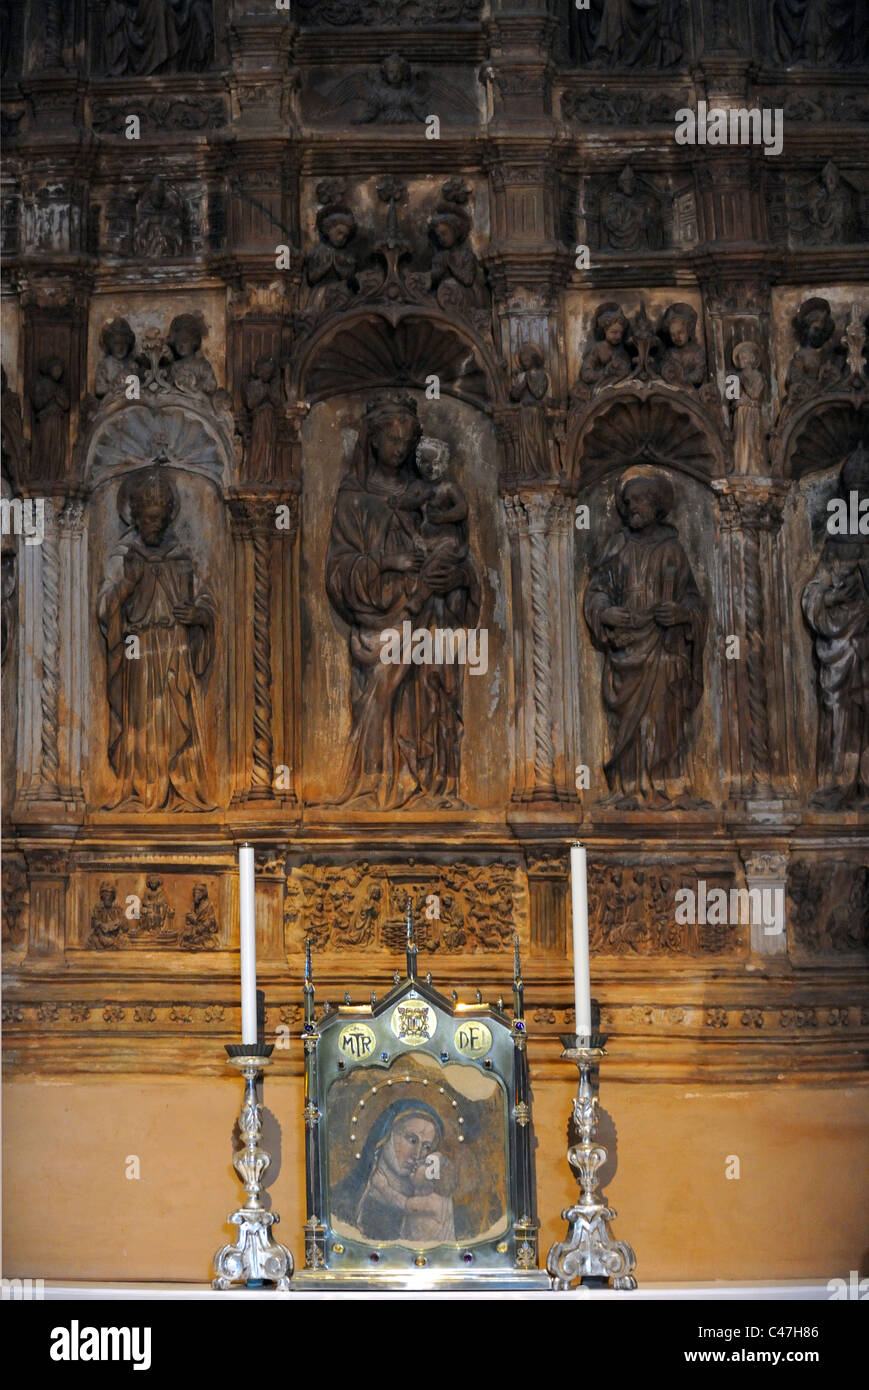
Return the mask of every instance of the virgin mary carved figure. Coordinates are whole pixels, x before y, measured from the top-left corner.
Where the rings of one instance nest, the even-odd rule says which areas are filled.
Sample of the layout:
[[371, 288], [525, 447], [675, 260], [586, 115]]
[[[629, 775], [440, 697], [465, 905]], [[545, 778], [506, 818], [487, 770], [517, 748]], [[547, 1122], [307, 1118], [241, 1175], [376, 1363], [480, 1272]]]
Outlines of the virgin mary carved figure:
[[129, 527], [109, 559], [98, 601], [98, 618], [107, 646], [107, 683], [110, 717], [109, 762], [118, 779], [117, 795], [104, 808], [133, 807], [139, 810], [214, 809], [206, 790], [204, 740], [203, 685], [213, 658], [216, 604], [198, 576], [191, 555], [167, 532], [179, 509], [178, 493], [166, 469], [154, 466], [131, 476], [118, 489], [118, 511]]
[[[331, 605], [349, 629], [352, 723], [338, 804], [353, 802], [379, 809], [394, 809], [423, 798], [433, 805], [456, 806], [462, 732], [462, 674], [457, 667], [387, 660], [387, 633], [402, 632], [406, 621], [414, 632], [435, 627], [475, 627], [479, 612], [479, 582], [465, 527], [466, 505], [456, 484], [449, 484], [451, 507], [443, 507], [445, 484], [416, 470], [416, 450], [422, 434], [413, 397], [384, 393], [368, 403], [349, 471], [342, 481], [336, 499], [326, 563], [326, 586]], [[450, 536], [438, 535], [448, 523]]]
[[708, 612], [675, 528], [665, 521], [674, 504], [673, 483], [652, 468], [630, 468], [620, 479], [617, 507], [625, 525], [609, 542], [590, 578], [584, 600], [585, 617], [596, 645], [604, 652], [603, 696], [610, 732], [610, 758], [604, 765], [612, 803], [620, 809], [689, 809], [705, 804], [690, 794], [690, 752], [693, 714], [703, 694], [702, 660]]

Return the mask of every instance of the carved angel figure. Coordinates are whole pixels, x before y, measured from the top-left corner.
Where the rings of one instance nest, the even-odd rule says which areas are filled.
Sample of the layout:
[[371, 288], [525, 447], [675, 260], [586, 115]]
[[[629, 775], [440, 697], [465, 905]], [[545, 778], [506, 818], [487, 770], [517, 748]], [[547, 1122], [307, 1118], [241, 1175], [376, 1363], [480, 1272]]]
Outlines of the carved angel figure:
[[801, 399], [818, 391], [834, 386], [842, 375], [842, 364], [835, 360], [829, 341], [833, 334], [835, 326], [828, 301], [818, 297], [812, 297], [802, 302], [793, 322], [799, 345], [791, 360], [786, 377], [786, 388], [790, 399]]
[[125, 390], [127, 376], [138, 376], [137, 360], [134, 353], [135, 335], [128, 321], [124, 318], [117, 318], [106, 324], [101, 335], [101, 343], [104, 353], [97, 366], [95, 375], [94, 394], [100, 398]]
[[623, 344], [628, 328], [627, 320], [618, 303], [610, 301], [600, 304], [595, 312], [593, 323], [594, 342], [584, 353], [579, 375], [582, 383], [594, 387], [610, 384], [630, 376], [632, 368], [630, 355]]
[[667, 345], [661, 359], [660, 372], [662, 379], [670, 384], [684, 386], [700, 386], [706, 377], [706, 363], [704, 350], [696, 340], [697, 313], [688, 303], [676, 303], [669, 306], [664, 314], [661, 326], [661, 335]]
[[173, 385], [183, 391], [198, 391], [212, 396], [217, 390], [217, 381], [210, 363], [200, 349], [205, 329], [199, 314], [180, 314], [172, 320], [167, 338], [175, 359], [171, 366], [169, 375]]

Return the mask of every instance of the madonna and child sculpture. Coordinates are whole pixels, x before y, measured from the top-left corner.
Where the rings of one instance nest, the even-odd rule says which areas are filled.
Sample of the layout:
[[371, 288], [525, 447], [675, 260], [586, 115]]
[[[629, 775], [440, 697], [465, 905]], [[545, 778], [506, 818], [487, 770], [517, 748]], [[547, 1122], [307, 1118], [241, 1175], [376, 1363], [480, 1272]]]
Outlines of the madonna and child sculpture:
[[378, 810], [396, 809], [412, 802], [433, 808], [462, 806], [459, 796], [463, 723], [464, 668], [441, 648], [430, 661], [391, 659], [388, 644], [393, 633], [470, 630], [478, 626], [480, 587], [476, 564], [469, 546], [466, 501], [458, 483], [445, 478], [444, 450], [433, 441], [424, 442], [414, 398], [385, 392], [368, 403], [349, 470], [341, 482], [335, 504], [326, 563], [326, 589], [333, 609], [347, 627], [351, 675], [351, 729], [342, 787], [335, 804], [354, 804]]

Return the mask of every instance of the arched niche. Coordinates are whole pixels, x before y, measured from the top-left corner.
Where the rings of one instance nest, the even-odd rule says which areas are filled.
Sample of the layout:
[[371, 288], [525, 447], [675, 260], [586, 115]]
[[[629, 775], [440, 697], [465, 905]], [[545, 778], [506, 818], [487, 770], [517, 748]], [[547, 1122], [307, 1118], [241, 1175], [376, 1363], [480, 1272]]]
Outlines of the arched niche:
[[415, 388], [424, 391], [431, 376], [437, 376], [440, 392], [484, 409], [504, 398], [504, 374], [491, 348], [483, 344], [460, 322], [447, 320], [443, 315], [414, 306], [380, 310], [370, 308], [345, 314], [327, 323], [308, 339], [295, 360], [292, 388], [298, 399], [314, 402], [332, 395], [390, 387]]
[[222, 421], [213, 413], [191, 402], [163, 399], [159, 404], [143, 401], [114, 403], [95, 420], [86, 450], [83, 480], [86, 489], [96, 488], [107, 480], [160, 459], [167, 465], [200, 475], [219, 488], [231, 483], [233, 460], [231, 443]]
[[[179, 507], [166, 535], [192, 561], [194, 599], [204, 587], [214, 610], [213, 653], [206, 675], [197, 683], [198, 713], [203, 740], [205, 776], [202, 785], [216, 817], [230, 795], [229, 732], [229, 667], [232, 637], [232, 571], [226, 560], [232, 549], [220, 481], [213, 468], [172, 462], [160, 464], [170, 476], [178, 497]], [[92, 485], [87, 502], [87, 618], [88, 644], [87, 685], [84, 715], [88, 755], [83, 777], [85, 800], [92, 812], [115, 819], [169, 819], [173, 825], [183, 821], [184, 811], [159, 808], [147, 811], [124, 807], [108, 810], [119, 785], [108, 755], [112, 731], [107, 682], [107, 643], [98, 616], [100, 593], [111, 573], [116, 573], [124, 548], [135, 533], [119, 502], [123, 482], [153, 466], [152, 458], [135, 466], [129, 458], [125, 468], [104, 469], [101, 479]]]
[[576, 433], [572, 467], [579, 480], [579, 498], [589, 508], [588, 526], [575, 529], [575, 574], [579, 635], [579, 692], [582, 763], [589, 767], [590, 785], [586, 795], [593, 804], [608, 794], [603, 765], [612, 748], [601, 691], [604, 657], [594, 644], [583, 610], [586, 588], [610, 540], [624, 526], [616, 504], [620, 475], [639, 463], [665, 475], [674, 486], [675, 504], [667, 519], [676, 529], [708, 612], [703, 664], [704, 692], [693, 718], [693, 794], [716, 807], [722, 803], [727, 770], [723, 762], [720, 732], [728, 718], [721, 657], [724, 648], [723, 591], [727, 580], [720, 565], [720, 548], [709, 542], [716, 533], [716, 503], [710, 480], [723, 472], [723, 450], [700, 409], [680, 395], [626, 391], [594, 402]]
[[571, 476], [579, 481], [582, 490], [593, 485], [614, 467], [641, 461], [677, 470], [705, 482], [725, 472], [722, 440], [701, 404], [683, 393], [637, 383], [631, 383], [599, 397], [573, 416], [568, 435], [568, 456]]
[[869, 400], [865, 391], [860, 393], [843, 391], [818, 399], [810, 399], [797, 407], [784, 426], [775, 432], [773, 455], [777, 472], [797, 481], [806, 475], [841, 465], [849, 454], [860, 444], [869, 447]]
[[[427, 400], [422, 392], [413, 391], [424, 434], [449, 444], [448, 475], [459, 483], [467, 500], [469, 541], [481, 579], [481, 625], [487, 628], [487, 670], [464, 680], [461, 797], [467, 803], [469, 819], [487, 810], [492, 814], [509, 799], [511, 718], [510, 705], [512, 645], [511, 596], [506, 521], [498, 493], [498, 448], [493, 421], [487, 411], [445, 394], [438, 400]], [[326, 587], [326, 560], [336, 496], [347, 471], [372, 386], [368, 390], [331, 393], [315, 401], [302, 426], [302, 476], [300, 540], [300, 623], [303, 703], [300, 790], [304, 801], [313, 808], [325, 808], [341, 791], [342, 762], [352, 726], [349, 629], [330, 605]], [[335, 816], [355, 814], [352, 806], [328, 811]]]

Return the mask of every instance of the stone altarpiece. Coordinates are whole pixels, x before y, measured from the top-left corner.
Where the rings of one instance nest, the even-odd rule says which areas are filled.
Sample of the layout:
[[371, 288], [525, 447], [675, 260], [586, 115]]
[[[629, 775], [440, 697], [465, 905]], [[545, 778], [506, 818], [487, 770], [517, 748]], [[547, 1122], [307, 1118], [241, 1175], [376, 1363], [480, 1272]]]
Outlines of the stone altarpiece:
[[[867, 539], [827, 536], [827, 501], [868, 494], [867, 368], [865, 43], [842, 44], [835, 4], [599, 3], [297, 4], [287, 14], [265, 0], [174, 5], [10, 0], [4, 7], [3, 497], [45, 498], [43, 542], [3, 536], [4, 1013], [7, 1060], [24, 1072], [220, 1070], [222, 1042], [238, 1033], [237, 844], [257, 846], [259, 970], [271, 1027], [298, 1024], [304, 937], [312, 938], [324, 997], [361, 977], [385, 988], [411, 898], [441, 985], [504, 988], [512, 933], [518, 933], [540, 1067], [550, 1067], [572, 1022], [566, 845], [579, 834], [589, 847], [594, 984], [617, 1078], [804, 1076], [848, 1081], [868, 1022], [855, 990], [867, 948]], [[782, 108], [785, 149], [677, 147], [672, 112], [700, 101]], [[674, 923], [673, 893], [701, 877], [711, 886], [785, 888], [785, 931]], [[380, 663], [378, 630], [486, 629], [487, 668]]]

